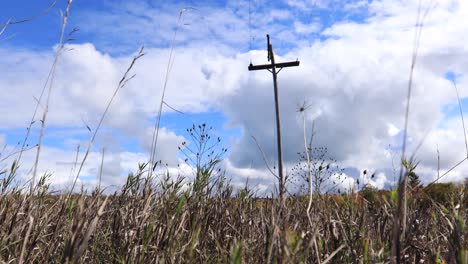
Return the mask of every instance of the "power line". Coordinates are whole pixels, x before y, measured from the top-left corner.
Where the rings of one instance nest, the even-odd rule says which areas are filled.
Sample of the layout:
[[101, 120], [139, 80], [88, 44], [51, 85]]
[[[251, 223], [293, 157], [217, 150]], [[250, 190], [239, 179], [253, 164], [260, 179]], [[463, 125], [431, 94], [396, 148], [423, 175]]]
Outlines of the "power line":
[[252, 63], [252, 58], [251, 54], [252, 46], [252, 33], [251, 26], [252, 28], [251, 23], [251, 0], [249, 0], [249, 11], [248, 9], [249, 13], [249, 51], [250, 59], [250, 63]]

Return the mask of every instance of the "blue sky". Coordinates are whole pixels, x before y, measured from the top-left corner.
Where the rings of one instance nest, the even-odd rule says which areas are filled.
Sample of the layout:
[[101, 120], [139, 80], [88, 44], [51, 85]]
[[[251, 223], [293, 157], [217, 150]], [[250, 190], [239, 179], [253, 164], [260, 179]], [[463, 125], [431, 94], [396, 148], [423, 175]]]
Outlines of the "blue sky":
[[[393, 1], [389, 0], [315, 1], [310, 0], [177, 1], [109, 1], [73, 0], [66, 32], [78, 28], [59, 61], [44, 141], [45, 150], [41, 160], [41, 169], [54, 172], [54, 184], [63, 185], [70, 169], [63, 165], [57, 166], [57, 160], [74, 160], [76, 145], [85, 146], [90, 134], [86, 126], [94, 128], [119, 79], [139, 47], [145, 45], [146, 55], [139, 60], [132, 71], [136, 76], [118, 95], [92, 150], [93, 157], [87, 166], [82, 183], [92, 186], [101, 148], [107, 149], [109, 156], [106, 180], [109, 185], [117, 185], [136, 164], [147, 160], [152, 131], [161, 94], [174, 31], [178, 29], [174, 45], [174, 63], [169, 76], [165, 101], [184, 115], [165, 106], [161, 124], [162, 130], [158, 157], [168, 162], [174, 171], [181, 160], [176, 146], [186, 139], [185, 129], [193, 123], [209, 123], [230, 149], [224, 165], [234, 184], [243, 184], [247, 178], [261, 190], [268, 190], [274, 181], [252, 136], [256, 138], [272, 167], [276, 161], [273, 94], [270, 74], [266, 71], [248, 72], [247, 67], [251, 60], [255, 64], [266, 63], [266, 34], [270, 34], [279, 61], [300, 60], [302, 66], [283, 70], [279, 78], [286, 168], [291, 168], [298, 162], [296, 153], [303, 148], [303, 118], [296, 109], [305, 102], [309, 107], [305, 114], [307, 134], [315, 121], [316, 129], [315, 145], [328, 147], [329, 152], [348, 173], [347, 187], [361, 176], [358, 172], [365, 169], [379, 173], [373, 184], [379, 187], [390, 187], [393, 177], [391, 173], [401, 141], [406, 91], [411, 59], [413, 35], [419, 1], [403, 0]], [[456, 95], [451, 80], [456, 76], [464, 113], [468, 107], [465, 74], [468, 66], [462, 58], [466, 55], [466, 29], [462, 26], [468, 7], [462, 0], [442, 0], [434, 2], [422, 0], [422, 7], [430, 9], [424, 25], [414, 78], [409, 133], [410, 147], [424, 139], [424, 145], [417, 151], [423, 182], [429, 182], [436, 174], [437, 147], [442, 155], [442, 169], [448, 169], [466, 154]], [[66, 7], [66, 1], [58, 0], [57, 5], [41, 16], [29, 22], [9, 26], [0, 37], [2, 104], [0, 108], [7, 114], [0, 119], [0, 143], [7, 143], [9, 152], [22, 140], [39, 94], [52, 63], [61, 25], [60, 11]], [[38, 14], [49, 5], [44, 1], [21, 0], [3, 2], [0, 22], [21, 20]], [[446, 181], [461, 181], [467, 168], [462, 166], [446, 177]], [[34, 145], [38, 138], [39, 125], [33, 126], [29, 144]], [[32, 150], [24, 160], [25, 167], [34, 155]], [[187, 8], [178, 21], [181, 8]]]
[[[292, 6], [286, 1], [264, 1], [254, 0], [237, 2], [237, 1], [178, 1], [173, 2], [163, 1], [109, 1], [105, 0], [97, 1], [74, 1], [68, 29], [77, 28], [81, 30], [76, 36], [76, 43], [93, 42], [98, 49], [110, 52], [114, 51], [111, 46], [119, 46], [118, 40], [125, 39], [125, 35], [114, 35], [109, 39], [107, 35], [102, 35], [92, 30], [94, 26], [99, 27], [98, 23], [92, 20], [90, 16], [103, 13], [109, 13], [116, 16], [121, 14], [134, 15], [138, 19], [150, 21], [153, 19], [144, 14], [136, 14], [132, 11], [123, 9], [127, 5], [132, 6], [143, 5], [138, 8], [150, 8], [163, 11], [173, 16], [173, 21], [165, 21], [154, 24], [154, 29], [167, 23], [173, 31], [177, 24], [177, 15], [182, 8], [190, 8], [182, 20], [182, 31], [199, 23], [203, 26], [208, 13], [220, 8], [240, 15], [240, 22], [250, 28], [251, 32], [244, 32], [248, 35], [241, 45], [236, 45], [236, 50], [247, 51], [252, 43], [252, 48], [265, 48], [265, 33], [256, 31], [262, 25], [266, 29], [268, 25], [275, 27], [290, 27], [293, 22], [299, 22], [305, 25], [313, 25], [317, 23], [318, 29], [314, 32], [307, 32], [308, 28], [302, 28], [307, 34], [298, 38], [311, 44], [317, 39], [323, 40], [327, 38], [319, 33], [320, 28], [325, 28], [342, 21], [351, 21], [355, 23], [363, 23], [368, 16], [367, 7], [348, 10], [342, 10], [347, 3], [357, 3], [362, 1], [341, 1], [333, 2], [325, 8], [319, 1], [311, 1], [307, 4]], [[15, 35], [5, 44], [34, 49], [48, 49], [57, 42], [60, 25], [60, 10], [65, 10], [66, 2], [58, 0], [56, 5], [31, 23], [24, 23], [11, 26], [10, 32]], [[0, 21], [17, 21], [32, 17], [40, 13], [48, 7], [47, 1], [40, 2], [25, 0], [19, 1], [7, 1], [2, 7]], [[166, 41], [151, 43], [151, 36], [143, 35], [138, 35], [139, 39], [132, 39], [135, 45], [150, 42], [152, 46], [164, 48], [170, 46], [170, 41]], [[286, 51], [298, 44], [284, 39], [279, 39], [273, 34], [272, 39], [277, 41], [277, 49]], [[221, 42], [227, 41], [214, 32], [201, 37]], [[287, 16], [280, 13], [286, 9], [292, 13]], [[120, 51], [130, 49], [123, 47], [115, 48]], [[271, 16], [272, 11], [277, 11], [276, 15]], [[267, 19], [268, 23], [260, 22]], [[271, 18], [265, 18], [269, 13]], [[184, 45], [182, 40], [178, 45]], [[101, 31], [107, 31], [104, 27]], [[248, 41], [251, 36], [252, 41]]]

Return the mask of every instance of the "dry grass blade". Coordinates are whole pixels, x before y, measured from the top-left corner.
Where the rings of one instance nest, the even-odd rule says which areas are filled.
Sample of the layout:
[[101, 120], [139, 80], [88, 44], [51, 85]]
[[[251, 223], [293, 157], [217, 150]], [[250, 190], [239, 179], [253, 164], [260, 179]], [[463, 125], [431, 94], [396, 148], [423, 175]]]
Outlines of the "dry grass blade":
[[98, 185], [97, 190], [100, 191], [101, 189], [101, 183], [103, 171], [104, 166], [104, 162], [105, 148], [103, 148], [102, 151], [101, 163], [99, 173]]
[[97, 226], [97, 224], [101, 216], [103, 215], [105, 206], [106, 206], [108, 199], [108, 197], [106, 197], [98, 211], [96, 215], [87, 229], [85, 234], [81, 242], [75, 255], [74, 256], [74, 263], [78, 263], [79, 260], [81, 256], [82, 256], [88, 245], [88, 243], [92, 233], [94, 232]]
[[344, 244], [342, 245], [329, 255], [328, 258], [323, 261], [322, 264], [325, 264], [332, 260], [335, 255], [339, 253], [342, 249], [346, 247], [346, 245]]
[[29, 236], [30, 236], [34, 221], [34, 218], [31, 216], [29, 216], [29, 225], [26, 234], [24, 238], [22, 247], [20, 257], [18, 261], [19, 264], [22, 264], [23, 262], [24, 257], [26, 249], [26, 246], [29, 240]]

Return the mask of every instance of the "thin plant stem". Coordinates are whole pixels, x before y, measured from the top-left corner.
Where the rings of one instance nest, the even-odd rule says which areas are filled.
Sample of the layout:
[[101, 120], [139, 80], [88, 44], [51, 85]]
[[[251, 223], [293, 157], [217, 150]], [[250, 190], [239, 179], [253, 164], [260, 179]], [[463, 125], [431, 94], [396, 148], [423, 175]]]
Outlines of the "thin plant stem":
[[[407, 175], [402, 164], [400, 166], [400, 171], [398, 189], [398, 202], [397, 209], [394, 216], [394, 224], [392, 232], [392, 247], [391, 252], [392, 254], [391, 263], [399, 263], [401, 256], [401, 245], [400, 236], [402, 231], [405, 236], [407, 208], [406, 203], [406, 191]], [[424, 20], [428, 13], [429, 7], [423, 15], [421, 15], [422, 1], [420, 0], [419, 2], [414, 36], [413, 47], [409, 76], [406, 100], [405, 122], [404, 126], [401, 159], [402, 162], [405, 158], [409, 119], [413, 81], [414, 71], [416, 64], [418, 55], [423, 24]]]
[[40, 12], [30, 17], [24, 19], [18, 20], [16, 20], [16, 21], [11, 18], [8, 19], [7, 22], [2, 25], [0, 25], [0, 35], [2, 35], [10, 25], [14, 25], [23, 23], [31, 21], [36, 19], [47, 13], [49, 11], [56, 5], [57, 1], [58, 0], [55, 0], [51, 2], [52, 3]]
[[62, 25], [60, 34], [59, 43], [54, 60], [50, 74], [50, 77], [48, 85], [47, 95], [41, 122], [41, 126], [39, 138], [34, 165], [33, 168], [30, 190], [31, 195], [32, 194], [36, 179], [37, 175], [37, 171], [44, 134], [45, 129], [46, 125], [46, 122], [52, 90], [55, 78], [55, 73], [59, 58], [63, 50], [64, 44], [63, 40], [72, 1], [73, 0], [69, 0], [66, 7], [65, 12], [62, 17]]
[[153, 132], [151, 149], [150, 158], [150, 168], [148, 172], [150, 178], [152, 174], [155, 161], [157, 143], [159, 135], [160, 125], [163, 107], [165, 100], [165, 96], [168, 82], [169, 78], [175, 58], [174, 52], [175, 48], [175, 43], [178, 31], [180, 27], [183, 15], [186, 11], [190, 9], [195, 9], [190, 7], [188, 8], [184, 8], [180, 10], [177, 23], [171, 43], [171, 47], [164, 80], [163, 89], [160, 102], [157, 116]]
[[453, 85], [454, 87], [456, 92], [459, 109], [462, 123], [464, 137], [465, 143], [466, 157], [468, 157], [468, 141], [466, 132], [464, 119], [462, 107], [460, 98], [457, 86], [455, 80], [453, 81]]
[[138, 53], [132, 60], [126, 71], [119, 82], [107, 105], [93, 133], [88, 142], [88, 145], [85, 153], [75, 177], [70, 190], [69, 195], [73, 192], [75, 186], [81, 172], [93, 145], [98, 132], [109, 110], [111, 105], [115, 98], [117, 94], [129, 81], [135, 77], [135, 75], [128, 77], [129, 72], [130, 72], [137, 60], [144, 56], [144, 49], [142, 46]]

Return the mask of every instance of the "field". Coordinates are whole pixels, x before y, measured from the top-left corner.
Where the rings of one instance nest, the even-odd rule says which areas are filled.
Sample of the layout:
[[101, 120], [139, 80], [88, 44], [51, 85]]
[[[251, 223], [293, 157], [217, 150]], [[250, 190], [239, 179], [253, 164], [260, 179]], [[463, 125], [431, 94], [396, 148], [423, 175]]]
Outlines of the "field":
[[[41, 180], [35, 188], [37, 195], [25, 195], [4, 183], [0, 201], [0, 257], [2, 262], [35, 263], [43, 262], [52, 263], [232, 263], [388, 263], [391, 257], [392, 239], [392, 229], [395, 223], [394, 211], [397, 205], [397, 193], [366, 188], [360, 192], [338, 195], [317, 195], [312, 197], [312, 206], [308, 215], [307, 206], [309, 197], [287, 197], [284, 208], [278, 199], [256, 198], [250, 190], [245, 189], [234, 194], [229, 183], [219, 178], [182, 191], [181, 179], [173, 180], [154, 181], [142, 178], [140, 172], [128, 177], [126, 185], [114, 195], [103, 195], [97, 190], [92, 194], [54, 195], [49, 193], [45, 181]], [[406, 225], [401, 231], [401, 263], [466, 263], [468, 245], [466, 223], [468, 208], [467, 189], [462, 186], [456, 187], [452, 184], [437, 184], [427, 188], [417, 188], [408, 195]]]
[[[95, 145], [119, 94], [134, 78], [134, 68], [147, 53], [142, 46], [130, 61], [98, 114], [93, 113], [98, 122], [91, 128], [83, 121], [89, 133], [89, 140], [83, 152], [78, 148], [69, 183], [59, 191], [51, 187], [50, 173], [40, 171], [39, 166], [44, 151], [50, 101], [54, 94], [54, 82], [61, 59], [72, 43], [77, 29], [67, 30], [72, 2], [67, 0], [61, 15], [61, 30], [49, 74], [34, 107], [34, 111], [24, 137], [16, 147], [0, 149], [0, 263], [321, 263], [468, 263], [468, 178], [459, 183], [441, 183], [440, 179], [468, 160], [468, 145], [463, 114], [463, 105], [454, 76], [453, 80], [467, 156], [441, 174], [439, 150], [437, 145], [437, 179], [423, 185], [417, 173], [419, 163], [415, 157], [420, 145], [409, 150], [409, 117], [414, 75], [423, 25], [428, 11], [423, 14], [420, 2], [415, 26], [408, 85], [405, 95], [403, 125], [401, 131], [401, 154], [396, 165], [392, 164], [397, 180], [391, 188], [379, 190], [369, 182], [357, 182], [347, 190], [341, 189], [344, 177], [338, 161], [327, 158], [327, 147], [315, 147], [313, 122], [310, 140], [306, 118], [307, 103], [299, 107], [300, 138], [299, 161], [288, 170], [284, 169], [281, 140], [270, 143], [278, 150], [278, 169], [270, 165], [256, 137], [252, 136], [273, 182], [273, 189], [263, 195], [246, 182], [245, 187], [234, 184], [223, 162], [230, 153], [208, 123], [196, 124], [186, 130], [187, 134], [178, 149], [177, 158], [191, 173], [175, 173], [156, 154], [164, 106], [184, 115], [165, 101], [166, 87], [174, 61], [175, 40], [184, 14], [189, 8], [180, 11], [173, 38], [170, 38], [169, 58], [151, 142], [148, 159], [127, 176], [125, 183], [113, 189], [108, 186], [101, 186], [104, 162], [104, 149], [100, 171], [92, 175], [98, 184], [85, 186], [80, 182], [92, 151], [97, 153]], [[58, 1], [54, 1], [47, 9], [28, 19], [16, 21], [10, 20], [0, 26], [0, 37], [10, 27], [18, 24], [31, 23], [54, 7]], [[268, 60], [272, 59], [271, 66], [259, 65], [257, 69], [271, 69], [276, 85], [276, 69], [273, 50], [268, 35]], [[275, 135], [281, 135], [278, 95], [275, 89], [277, 128]], [[33, 164], [24, 164], [26, 153], [34, 152]], [[362, 179], [375, 177], [370, 171], [364, 170]], [[297, 61], [285, 63], [290, 66], [300, 66]], [[204, 73], [207, 81], [211, 73]], [[29, 147], [32, 138], [37, 141]]]

